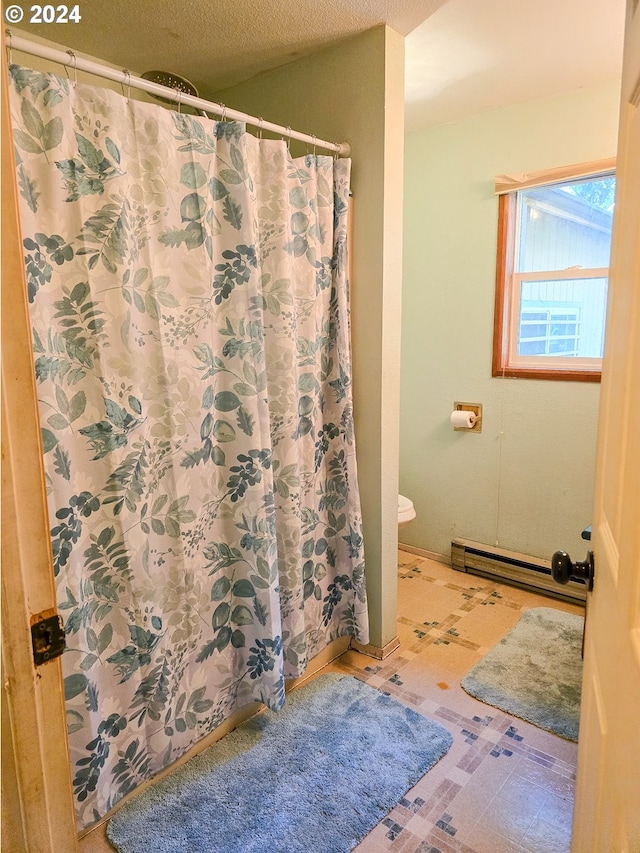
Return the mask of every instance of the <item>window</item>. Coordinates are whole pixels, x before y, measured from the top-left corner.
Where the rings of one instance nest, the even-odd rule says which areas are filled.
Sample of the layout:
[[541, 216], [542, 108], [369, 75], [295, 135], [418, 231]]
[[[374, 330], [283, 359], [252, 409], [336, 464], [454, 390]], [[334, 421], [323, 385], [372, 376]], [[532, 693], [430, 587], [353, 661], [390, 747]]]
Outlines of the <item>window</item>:
[[499, 221], [493, 361], [493, 376], [569, 379], [595, 381], [600, 379], [604, 342], [608, 274], [615, 189], [613, 160], [602, 163], [539, 174], [497, 178], [496, 185], [499, 196]]
[[579, 311], [558, 307], [551, 305], [534, 308], [522, 308], [520, 314], [520, 321], [518, 337], [518, 356], [561, 354], [565, 356], [579, 356], [579, 349], [578, 342], [580, 338]]

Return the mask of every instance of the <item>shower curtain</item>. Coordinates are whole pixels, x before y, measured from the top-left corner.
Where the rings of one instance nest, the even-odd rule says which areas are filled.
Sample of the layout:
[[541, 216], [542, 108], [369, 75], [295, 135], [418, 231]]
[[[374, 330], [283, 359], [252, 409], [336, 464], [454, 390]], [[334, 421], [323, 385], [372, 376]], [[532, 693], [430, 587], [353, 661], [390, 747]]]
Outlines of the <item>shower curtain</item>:
[[284, 703], [284, 679], [302, 674], [310, 658], [340, 635], [368, 642], [362, 531], [356, 476], [351, 387], [346, 223], [351, 162], [323, 156], [292, 159], [284, 141], [257, 140], [239, 122], [212, 122], [13, 65], [11, 96], [26, 271], [58, 602], [68, 636], [63, 666], [72, 772], [79, 826], [87, 826], [109, 811], [120, 798], [173, 761], [238, 708], [255, 700], [277, 710]]

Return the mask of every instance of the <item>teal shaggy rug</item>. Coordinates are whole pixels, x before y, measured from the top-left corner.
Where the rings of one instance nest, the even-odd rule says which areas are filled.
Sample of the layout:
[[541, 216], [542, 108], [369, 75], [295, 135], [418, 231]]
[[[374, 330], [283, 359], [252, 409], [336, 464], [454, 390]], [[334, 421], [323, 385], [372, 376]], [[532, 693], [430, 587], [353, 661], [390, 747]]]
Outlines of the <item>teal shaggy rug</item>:
[[519, 622], [460, 682], [464, 690], [481, 701], [527, 721], [541, 728], [573, 741], [578, 739], [582, 669], [581, 649], [584, 617], [549, 608], [536, 608], [524, 612]]
[[354, 678], [328, 674], [289, 694], [284, 708], [279, 713], [266, 712], [251, 719], [162, 781], [125, 804], [109, 822], [106, 835], [120, 853], [293, 853], [343, 853], [352, 849], [448, 750], [453, 738], [443, 727]]

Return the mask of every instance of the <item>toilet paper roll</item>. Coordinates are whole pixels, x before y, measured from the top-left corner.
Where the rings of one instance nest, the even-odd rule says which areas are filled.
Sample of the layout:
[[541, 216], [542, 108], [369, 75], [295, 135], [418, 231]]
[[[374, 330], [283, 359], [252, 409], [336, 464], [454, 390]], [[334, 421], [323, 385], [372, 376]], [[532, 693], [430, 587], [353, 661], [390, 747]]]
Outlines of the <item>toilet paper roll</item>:
[[456, 410], [451, 413], [450, 420], [452, 427], [459, 429], [470, 429], [476, 424], [477, 417], [473, 411]]

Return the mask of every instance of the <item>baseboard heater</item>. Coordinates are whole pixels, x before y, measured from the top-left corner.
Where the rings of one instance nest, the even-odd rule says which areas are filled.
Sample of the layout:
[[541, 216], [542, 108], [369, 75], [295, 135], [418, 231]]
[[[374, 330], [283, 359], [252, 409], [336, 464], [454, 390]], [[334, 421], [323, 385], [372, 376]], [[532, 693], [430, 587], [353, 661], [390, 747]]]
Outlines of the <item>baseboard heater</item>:
[[553, 580], [550, 561], [543, 560], [535, 557], [463, 539], [454, 539], [451, 544], [451, 563], [453, 568], [460, 571], [492, 579], [572, 603], [584, 603], [586, 599], [586, 587], [584, 583], [571, 580], [567, 585], [559, 585]]

